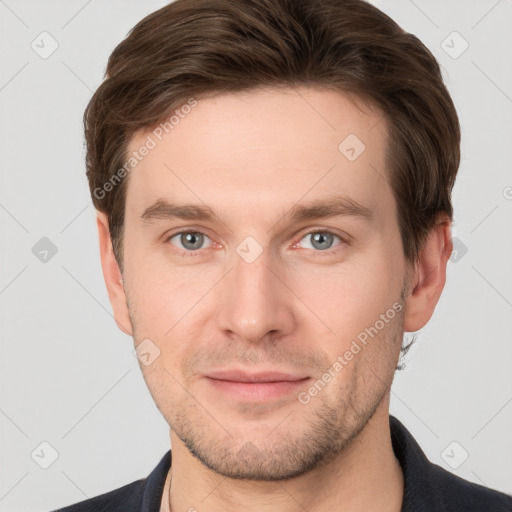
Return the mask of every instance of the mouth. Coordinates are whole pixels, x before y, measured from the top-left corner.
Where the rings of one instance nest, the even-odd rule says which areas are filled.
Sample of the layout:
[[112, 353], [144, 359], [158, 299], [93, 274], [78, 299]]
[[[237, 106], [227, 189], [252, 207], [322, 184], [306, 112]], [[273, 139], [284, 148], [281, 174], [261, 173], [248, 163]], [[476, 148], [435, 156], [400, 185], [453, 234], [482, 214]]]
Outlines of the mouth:
[[208, 373], [205, 378], [208, 383], [216, 392], [228, 395], [238, 400], [247, 401], [267, 401], [283, 397], [297, 391], [297, 389], [305, 384], [311, 378], [308, 376], [298, 375], [289, 373], [272, 371], [266, 372], [251, 373], [238, 370], [221, 370]]

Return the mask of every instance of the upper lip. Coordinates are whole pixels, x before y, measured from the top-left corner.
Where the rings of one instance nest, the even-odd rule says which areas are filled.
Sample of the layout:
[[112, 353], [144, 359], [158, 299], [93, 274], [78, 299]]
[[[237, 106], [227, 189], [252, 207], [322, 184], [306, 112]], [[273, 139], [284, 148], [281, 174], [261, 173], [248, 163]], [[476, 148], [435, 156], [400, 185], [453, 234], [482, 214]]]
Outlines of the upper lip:
[[233, 369], [229, 369], [225, 370], [209, 371], [205, 376], [212, 379], [239, 382], [270, 382], [293, 381], [297, 381], [306, 379], [309, 377], [303, 375], [299, 375], [277, 371], [251, 372]]

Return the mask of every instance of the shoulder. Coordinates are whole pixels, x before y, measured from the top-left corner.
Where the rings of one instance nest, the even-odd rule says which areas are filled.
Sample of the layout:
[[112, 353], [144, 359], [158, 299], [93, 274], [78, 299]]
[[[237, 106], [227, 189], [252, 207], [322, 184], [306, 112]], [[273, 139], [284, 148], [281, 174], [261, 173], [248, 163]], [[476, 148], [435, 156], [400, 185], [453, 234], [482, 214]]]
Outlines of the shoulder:
[[431, 463], [430, 468], [430, 473], [431, 481], [434, 485], [440, 501], [445, 505], [447, 511], [450, 510], [469, 512], [480, 512], [485, 510], [487, 512], [512, 512], [512, 496], [484, 486], [471, 482], [451, 473], [438, 465]]
[[108, 492], [62, 508], [57, 509], [51, 512], [152, 512], [159, 509], [167, 475], [171, 464], [171, 451], [169, 450], [161, 459], [159, 463], [146, 478], [139, 479], [121, 487]]
[[402, 512], [512, 512], [512, 496], [463, 479], [429, 460], [412, 435], [404, 425], [396, 418], [390, 415], [390, 427], [393, 449], [402, 467], [404, 478], [404, 495]]
[[145, 479], [141, 479], [119, 488], [89, 499], [58, 509], [52, 512], [94, 512], [92, 511], [124, 512], [139, 511], [141, 507], [142, 496], [144, 491], [144, 485]]

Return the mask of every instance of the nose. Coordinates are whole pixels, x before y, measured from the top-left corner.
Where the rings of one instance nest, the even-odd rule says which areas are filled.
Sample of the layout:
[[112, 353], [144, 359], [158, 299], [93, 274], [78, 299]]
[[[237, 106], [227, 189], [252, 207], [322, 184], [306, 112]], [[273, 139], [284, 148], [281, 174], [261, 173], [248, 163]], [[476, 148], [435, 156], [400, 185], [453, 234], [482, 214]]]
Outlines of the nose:
[[268, 337], [279, 338], [292, 331], [295, 325], [295, 320], [293, 294], [287, 286], [282, 266], [272, 262], [265, 249], [255, 261], [249, 262], [235, 253], [233, 260], [233, 267], [223, 280], [220, 292], [218, 308], [218, 327], [225, 333], [253, 343], [264, 339]]

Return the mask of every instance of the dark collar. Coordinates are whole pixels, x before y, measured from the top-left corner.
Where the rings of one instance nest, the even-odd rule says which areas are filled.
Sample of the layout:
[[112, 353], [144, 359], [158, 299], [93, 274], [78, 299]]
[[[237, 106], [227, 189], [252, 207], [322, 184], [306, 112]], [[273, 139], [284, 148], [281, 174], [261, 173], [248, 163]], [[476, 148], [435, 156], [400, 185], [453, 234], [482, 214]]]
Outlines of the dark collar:
[[436, 510], [429, 501], [429, 496], [433, 496], [436, 490], [431, 488], [432, 482], [428, 476], [431, 464], [424, 453], [421, 448], [412, 435], [398, 419], [391, 415], [389, 417], [391, 438], [393, 450], [402, 468], [404, 479], [404, 492], [401, 512], [419, 512]]

